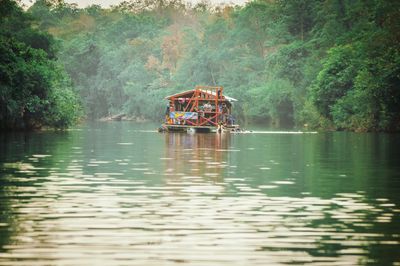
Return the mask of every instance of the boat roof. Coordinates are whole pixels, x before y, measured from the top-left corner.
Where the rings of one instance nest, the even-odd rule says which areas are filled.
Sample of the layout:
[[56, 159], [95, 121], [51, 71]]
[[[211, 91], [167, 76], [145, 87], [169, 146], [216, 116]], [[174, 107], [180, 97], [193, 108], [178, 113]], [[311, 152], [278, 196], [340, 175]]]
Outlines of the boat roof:
[[[173, 97], [176, 98], [182, 97], [188, 94], [190, 94], [194, 92], [195, 90], [199, 90], [204, 93], [210, 94], [211, 95], [216, 96], [216, 92], [208, 90], [200, 89], [194, 89], [186, 91], [171, 95], [165, 97], [164, 99], [169, 99]], [[234, 98], [230, 97], [226, 95], [223, 95], [225, 99], [229, 101], [230, 102], [237, 102], [238, 100]]]

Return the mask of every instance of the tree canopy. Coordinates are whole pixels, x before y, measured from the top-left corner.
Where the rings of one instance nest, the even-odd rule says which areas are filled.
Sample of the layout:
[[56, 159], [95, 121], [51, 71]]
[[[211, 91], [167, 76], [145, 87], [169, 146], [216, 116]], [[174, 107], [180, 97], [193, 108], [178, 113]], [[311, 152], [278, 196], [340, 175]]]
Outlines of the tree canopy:
[[[18, 74], [11, 69], [23, 69], [25, 74], [19, 74], [18, 82], [23, 83], [19, 101], [31, 92], [38, 97], [28, 97], [30, 102], [15, 104], [24, 107], [25, 113], [35, 110], [40, 103], [46, 111], [51, 107], [40, 101], [42, 95], [53, 95], [53, 105], [57, 105], [57, 86], [67, 93], [73, 107], [73, 90], [70, 85], [79, 93], [87, 118], [93, 119], [122, 112], [138, 117], [160, 120], [164, 109], [164, 96], [199, 85], [222, 85], [226, 94], [239, 99], [235, 106], [235, 113], [241, 121], [270, 123], [278, 126], [291, 125], [326, 129], [368, 131], [398, 131], [400, 127], [400, 54], [399, 50], [400, 40], [400, 2], [387, 0], [254, 0], [243, 6], [222, 5], [212, 6], [204, 2], [191, 6], [180, 0], [129, 0], [108, 9], [95, 5], [84, 8], [58, 0], [37, 0], [25, 13], [10, 0], [2, 2], [4, 14], [19, 21], [11, 23], [6, 19], [1, 20], [2, 28], [7, 28], [14, 38], [2, 38], [1, 51], [9, 51], [7, 57], [1, 58], [1, 73], [10, 80]], [[19, 117], [22, 110], [7, 101], [7, 116]], [[0, 99], [12, 99], [10, 81], [4, 85]], [[5, 11], [4, 3], [14, 6], [14, 15]], [[34, 71], [47, 74], [41, 77]], [[22, 63], [28, 66], [12, 67]], [[8, 34], [2, 30], [2, 36]]]
[[55, 41], [48, 33], [39, 31], [32, 27], [32, 20], [15, 2], [8, 0], [1, 0], [0, 5], [0, 109], [0, 130], [11, 129], [26, 129], [39, 128], [43, 126], [62, 128], [69, 126], [79, 118], [80, 103], [72, 87], [68, 76], [56, 59]]

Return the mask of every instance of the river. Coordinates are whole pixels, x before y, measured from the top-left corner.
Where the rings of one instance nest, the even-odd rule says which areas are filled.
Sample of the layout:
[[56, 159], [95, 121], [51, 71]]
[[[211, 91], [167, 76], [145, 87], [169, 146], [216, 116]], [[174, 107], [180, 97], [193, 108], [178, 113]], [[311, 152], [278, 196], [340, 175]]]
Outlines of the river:
[[296, 132], [255, 131], [245, 134], [200, 134], [156, 133], [157, 125], [146, 123], [104, 122], [89, 124], [64, 132], [41, 132], [0, 134], [0, 265], [287, 265], [400, 265], [400, 136], [393, 134], [352, 133], [339, 132], [331, 133], [303, 134]]

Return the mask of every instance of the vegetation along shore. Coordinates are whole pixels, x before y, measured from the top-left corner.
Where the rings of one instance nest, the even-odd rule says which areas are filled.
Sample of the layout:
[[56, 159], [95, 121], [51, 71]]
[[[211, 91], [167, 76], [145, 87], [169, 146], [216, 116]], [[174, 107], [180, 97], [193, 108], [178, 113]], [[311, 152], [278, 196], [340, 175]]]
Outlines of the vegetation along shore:
[[45, 127], [66, 128], [83, 119], [94, 119], [121, 114], [132, 117], [161, 121], [165, 107], [163, 97], [200, 85], [223, 86], [227, 94], [241, 100], [234, 105], [239, 121], [280, 126], [305, 126], [313, 129], [363, 131], [399, 131], [400, 127], [400, 1], [379, 0], [263, 1], [250, 1], [245, 6], [225, 5], [216, 6], [203, 2], [193, 5], [177, 0], [132, 0], [107, 8], [94, 5], [83, 8], [62, 1], [50, 0], [39, 0], [24, 9], [20, 3], [10, 0], [1, 0], [0, 6], [0, 130], [31, 129]]

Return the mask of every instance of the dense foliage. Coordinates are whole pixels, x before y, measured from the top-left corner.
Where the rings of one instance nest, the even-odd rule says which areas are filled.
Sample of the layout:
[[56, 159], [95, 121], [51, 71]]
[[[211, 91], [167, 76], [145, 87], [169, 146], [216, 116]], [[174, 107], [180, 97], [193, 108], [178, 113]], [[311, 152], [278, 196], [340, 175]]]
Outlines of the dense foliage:
[[7, 0], [0, 0], [0, 125], [0, 130], [11, 129], [30, 129], [44, 126], [60, 128], [67, 127], [76, 121], [79, 116], [80, 106], [76, 95], [72, 89], [67, 75], [56, 61], [53, 38], [48, 34], [32, 28], [32, 21], [15, 2]]
[[[243, 121], [257, 121], [281, 126], [286, 125], [308, 126], [314, 128], [367, 131], [398, 131], [400, 127], [400, 19], [400, 2], [387, 0], [258, 0], [250, 2], [244, 6], [211, 6], [204, 1], [192, 7], [179, 0], [129, 0], [107, 9], [94, 5], [82, 9], [59, 0], [38, 0], [27, 10], [37, 21], [36, 28], [46, 31], [60, 41], [59, 57], [83, 101], [87, 117], [93, 119], [122, 112], [133, 116], [160, 120], [163, 113], [164, 97], [178, 91], [190, 89], [197, 85], [223, 85], [226, 94], [240, 100], [235, 106], [235, 114]], [[51, 61], [52, 51], [42, 49], [45, 53], [34, 55]], [[2, 46], [18, 49], [16, 44], [2, 42]], [[25, 80], [36, 81], [26, 74]], [[32, 35], [24, 34], [26, 38]]]

